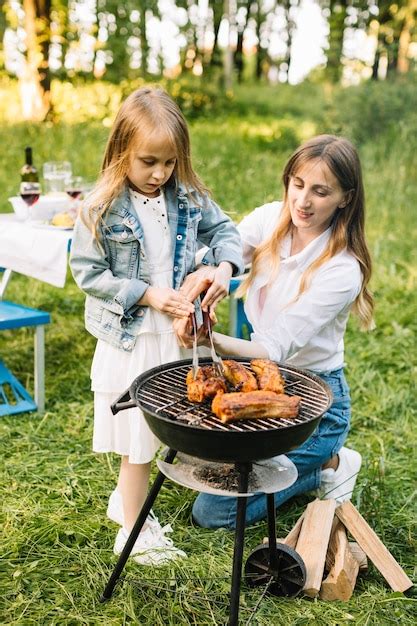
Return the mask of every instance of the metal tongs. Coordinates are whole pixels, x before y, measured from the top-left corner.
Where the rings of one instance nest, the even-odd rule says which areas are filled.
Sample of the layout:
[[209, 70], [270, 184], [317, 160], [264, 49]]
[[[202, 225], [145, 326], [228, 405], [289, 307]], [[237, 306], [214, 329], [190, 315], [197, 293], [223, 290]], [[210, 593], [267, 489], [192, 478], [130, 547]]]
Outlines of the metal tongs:
[[212, 333], [212, 321], [210, 317], [210, 313], [208, 311], [206, 312], [203, 311], [203, 325], [207, 330], [210, 343], [211, 358], [212, 358], [214, 368], [219, 376], [224, 376], [224, 365], [222, 360], [220, 356], [215, 351]]
[[192, 363], [193, 379], [196, 380], [199, 364], [198, 350], [197, 335], [197, 322], [195, 313], [191, 313], [191, 318], [193, 326], [193, 344]]
[[[224, 376], [224, 366], [221, 358], [217, 354], [214, 347], [212, 332], [212, 321], [209, 312], [203, 312], [203, 325], [207, 331], [210, 343], [211, 356], [216, 373], [220, 376]], [[197, 320], [194, 312], [191, 317], [193, 328], [193, 345], [192, 364], [193, 378], [196, 379], [199, 363], [197, 336], [198, 327], [197, 329]]]

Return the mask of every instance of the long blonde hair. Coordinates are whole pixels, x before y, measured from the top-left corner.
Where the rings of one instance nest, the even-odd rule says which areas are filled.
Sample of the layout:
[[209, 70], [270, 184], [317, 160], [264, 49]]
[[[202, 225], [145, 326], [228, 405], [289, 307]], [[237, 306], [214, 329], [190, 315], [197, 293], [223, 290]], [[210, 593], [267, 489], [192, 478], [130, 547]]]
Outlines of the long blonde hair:
[[92, 227], [93, 234], [97, 239], [98, 225], [111, 204], [120, 193], [126, 184], [130, 158], [134, 144], [138, 137], [142, 141], [152, 140], [153, 136], [165, 133], [167, 142], [175, 151], [177, 158], [173, 172], [167, 184], [183, 184], [189, 193], [207, 194], [208, 190], [192, 168], [189, 133], [186, 121], [179, 107], [169, 95], [161, 88], [148, 86], [137, 90], [128, 96], [123, 103], [114, 121], [106, 147], [102, 163], [100, 176], [95, 187], [84, 203], [84, 218]]
[[306, 163], [314, 159], [322, 160], [329, 168], [338, 181], [343, 191], [348, 194], [348, 202], [343, 208], [336, 210], [331, 225], [331, 233], [328, 245], [321, 255], [307, 267], [301, 278], [299, 290], [296, 299], [308, 288], [315, 271], [332, 257], [346, 248], [359, 262], [363, 280], [360, 291], [351, 310], [358, 316], [361, 329], [368, 330], [373, 327], [373, 298], [368, 286], [372, 269], [372, 263], [364, 233], [365, 200], [360, 161], [356, 149], [347, 139], [330, 135], [319, 135], [302, 144], [288, 160], [283, 173], [284, 195], [282, 211], [278, 224], [268, 239], [258, 246], [254, 253], [250, 273], [236, 293], [236, 297], [241, 297], [245, 294], [257, 275], [267, 266], [271, 268], [269, 284], [275, 279], [279, 269], [279, 250], [283, 240], [292, 231], [293, 227], [288, 202], [288, 189], [291, 177]]

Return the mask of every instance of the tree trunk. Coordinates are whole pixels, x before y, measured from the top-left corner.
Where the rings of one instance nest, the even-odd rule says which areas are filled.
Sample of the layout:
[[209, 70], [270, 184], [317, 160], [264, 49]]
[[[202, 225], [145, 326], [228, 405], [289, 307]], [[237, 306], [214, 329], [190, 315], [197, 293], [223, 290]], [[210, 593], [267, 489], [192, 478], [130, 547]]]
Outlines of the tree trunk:
[[262, 75], [262, 60], [263, 56], [262, 52], [261, 43], [260, 45], [261, 38], [260, 34], [262, 22], [262, 16], [260, 4], [262, 3], [258, 0], [257, 5], [257, 10], [255, 15], [256, 17], [256, 24], [255, 33], [258, 41], [257, 45], [256, 54], [256, 61], [255, 78], [259, 81]]
[[146, 24], [146, 2], [141, 2], [139, 29], [140, 29], [140, 35], [141, 57], [141, 72], [143, 77], [147, 76], [148, 72], [148, 60], [149, 48], [147, 39]]
[[228, 22], [228, 39], [226, 48], [224, 52], [223, 71], [224, 84], [224, 88], [226, 91], [231, 90], [232, 86], [233, 60], [233, 53], [231, 47], [231, 39], [230, 35], [231, 23], [231, 0], [224, 0], [224, 15]]
[[347, 0], [332, 0], [330, 4], [331, 13], [329, 19], [329, 32], [326, 73], [332, 82], [339, 82], [342, 72], [342, 57], [344, 37], [345, 21], [347, 13]]
[[212, 51], [209, 64], [210, 70], [216, 66], [221, 66], [221, 62], [220, 53], [218, 46], [218, 36], [221, 23], [223, 15], [223, 0], [215, 0], [211, 3], [213, 14], [213, 29], [214, 39]]
[[246, 7], [246, 15], [244, 24], [239, 28], [238, 33], [236, 50], [234, 56], [234, 60], [237, 71], [237, 78], [239, 83], [241, 83], [243, 79], [243, 71], [244, 67], [243, 56], [243, 45], [244, 33], [247, 26], [250, 14], [250, 11], [253, 0], [247, 0]]
[[25, 24], [27, 53], [23, 71], [19, 79], [23, 114], [24, 118], [34, 121], [43, 121], [51, 110], [50, 93], [49, 55], [50, 33], [50, 14], [51, 4], [50, 0], [23, 0], [23, 6], [25, 13]]
[[283, 60], [287, 67], [286, 74], [287, 72], [287, 83], [288, 81], [289, 71], [291, 62], [292, 44], [293, 36], [295, 28], [295, 23], [291, 15], [291, 8], [297, 6], [298, 6], [298, 0], [295, 2], [290, 0], [286, 0], [283, 4], [285, 9], [285, 13], [287, 28], [287, 46], [285, 56]]
[[417, 12], [417, 0], [409, 0], [406, 10], [405, 8], [406, 13], [399, 39], [399, 44], [397, 66], [398, 73], [408, 73], [410, 64], [408, 54], [409, 46], [411, 42], [411, 31], [415, 28]]
[[378, 73], [380, 57], [380, 53], [378, 45], [377, 44], [377, 49], [376, 49], [372, 68], [372, 72], [371, 79], [374, 80], [378, 80]]
[[3, 43], [6, 27], [6, 18], [5, 13], [4, 6], [1, 6], [0, 9], [0, 68], [5, 66], [4, 57], [4, 48]]

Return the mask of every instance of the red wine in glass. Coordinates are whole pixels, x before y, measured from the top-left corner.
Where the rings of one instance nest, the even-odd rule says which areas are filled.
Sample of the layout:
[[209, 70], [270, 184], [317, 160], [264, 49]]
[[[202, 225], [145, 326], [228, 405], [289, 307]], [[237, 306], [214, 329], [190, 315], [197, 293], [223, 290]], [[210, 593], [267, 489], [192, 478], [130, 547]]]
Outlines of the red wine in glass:
[[66, 189], [66, 193], [72, 198], [75, 199], [79, 198], [82, 193], [82, 190], [80, 189]]
[[66, 193], [74, 200], [78, 199], [82, 196], [83, 190], [83, 186], [84, 182], [82, 176], [71, 176], [66, 180], [65, 189]]
[[28, 192], [30, 193], [21, 193], [20, 195], [21, 197], [28, 206], [32, 206], [39, 198], [40, 194], [38, 193], [32, 193]]
[[20, 196], [29, 207], [33, 205], [39, 199], [41, 191], [40, 184], [35, 182], [22, 182], [20, 186]]

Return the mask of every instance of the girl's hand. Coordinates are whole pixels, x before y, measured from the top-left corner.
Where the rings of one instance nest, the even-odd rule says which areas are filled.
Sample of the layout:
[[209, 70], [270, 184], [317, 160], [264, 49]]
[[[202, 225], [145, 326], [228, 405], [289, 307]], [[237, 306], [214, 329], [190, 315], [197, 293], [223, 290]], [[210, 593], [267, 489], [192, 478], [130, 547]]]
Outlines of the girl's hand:
[[[173, 328], [175, 332], [177, 337], [178, 343], [181, 347], [188, 348], [192, 348], [193, 346], [194, 335], [193, 332], [193, 325], [190, 318], [187, 319], [183, 318], [181, 319], [175, 319], [173, 322]], [[209, 340], [203, 325], [197, 330], [197, 341], [198, 345], [209, 345]]]
[[142, 305], [149, 306], [159, 311], [167, 314], [176, 319], [189, 319], [189, 315], [194, 312], [194, 304], [182, 293], [171, 288], [159, 288], [149, 286], [144, 295], [138, 303]]

